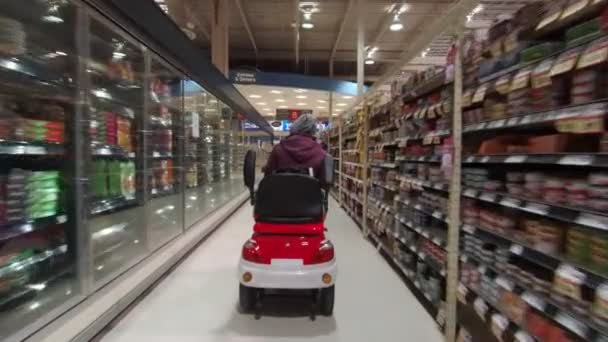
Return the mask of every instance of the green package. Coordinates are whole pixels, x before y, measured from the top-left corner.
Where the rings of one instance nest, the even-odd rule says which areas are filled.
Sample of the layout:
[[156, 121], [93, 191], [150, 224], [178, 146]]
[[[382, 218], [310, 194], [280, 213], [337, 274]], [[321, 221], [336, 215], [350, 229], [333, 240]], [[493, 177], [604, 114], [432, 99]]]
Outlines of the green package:
[[94, 180], [94, 191], [96, 196], [104, 198], [104, 197], [108, 197], [108, 181], [107, 162], [104, 160], [96, 160], [94, 164], [95, 173], [93, 178]]

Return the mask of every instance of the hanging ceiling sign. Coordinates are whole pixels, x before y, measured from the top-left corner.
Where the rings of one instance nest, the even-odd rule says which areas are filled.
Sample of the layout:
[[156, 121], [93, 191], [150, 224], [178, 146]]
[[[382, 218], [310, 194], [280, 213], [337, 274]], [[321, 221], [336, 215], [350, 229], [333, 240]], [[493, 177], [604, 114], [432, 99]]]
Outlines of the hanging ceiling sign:
[[276, 112], [276, 120], [287, 120], [294, 121], [302, 115], [307, 114], [313, 114], [313, 111], [310, 109], [277, 109]]

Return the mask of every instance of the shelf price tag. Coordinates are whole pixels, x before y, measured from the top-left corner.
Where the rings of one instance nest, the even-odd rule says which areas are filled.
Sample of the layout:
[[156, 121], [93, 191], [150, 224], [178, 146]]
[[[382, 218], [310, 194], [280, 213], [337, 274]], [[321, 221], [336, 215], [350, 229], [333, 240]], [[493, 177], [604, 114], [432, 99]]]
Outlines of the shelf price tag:
[[471, 101], [472, 104], [475, 104], [483, 101], [485, 97], [486, 91], [487, 93], [488, 84], [483, 84], [476, 90]]
[[485, 322], [486, 320], [486, 314], [489, 308], [488, 306], [482, 298], [478, 297], [474, 302], [473, 304], [475, 312], [476, 312], [481, 319]]
[[482, 200], [489, 202], [495, 202], [496, 200], [497, 195], [496, 194], [484, 192], [479, 198]]
[[58, 224], [62, 224], [66, 222], [67, 222], [67, 215], [60, 215], [56, 217], [56, 221]]
[[514, 126], [518, 124], [518, 122], [519, 118], [515, 117], [508, 119], [506, 123], [506, 126]]
[[465, 304], [467, 303], [466, 298], [468, 291], [467, 287], [464, 284], [460, 283], [459, 283], [457, 295], [459, 300], [461, 303]]
[[527, 156], [523, 155], [514, 155], [510, 156], [505, 159], [505, 163], [522, 163], [526, 161]]
[[[573, 133], [577, 134], [590, 133], [600, 133], [604, 131], [604, 116], [594, 116], [592, 117], [579, 117], [560, 119], [555, 122], [555, 127], [558, 132], [565, 133]], [[608, 48], [606, 51], [608, 52]]]
[[568, 314], [560, 311], [555, 317], [555, 320], [579, 336], [585, 338], [587, 335], [587, 327], [583, 324]]
[[561, 15], [561, 11], [557, 11], [544, 18], [540, 21], [535, 30], [537, 30], [537, 31], [550, 24], [556, 21]]
[[577, 69], [581, 69], [601, 63], [605, 62], [608, 58], [608, 39], [601, 39], [589, 46], [581, 56], [578, 61], [577, 65]]
[[513, 198], [506, 197], [501, 200], [500, 203], [503, 206], [514, 208], [519, 208], [521, 204], [521, 201], [517, 199]]
[[570, 16], [581, 10], [587, 6], [589, 2], [589, 0], [582, 0], [571, 4], [564, 10], [560, 18], [560, 20], [562, 20], [569, 16]]
[[547, 59], [539, 64], [532, 72], [531, 83], [532, 88], [535, 89], [546, 87], [551, 85], [551, 81], [550, 74], [551, 68], [554, 62], [554, 59]]
[[523, 246], [522, 246], [518, 244], [512, 244], [510, 248], [510, 252], [516, 255], [520, 255], [522, 254], [524, 250]]
[[573, 50], [575, 51], [571, 51], [565, 52], [559, 56], [552, 68], [551, 67], [550, 76], [552, 77], [568, 72], [572, 70], [576, 63], [579, 51]]
[[462, 107], [465, 108], [471, 105], [473, 92], [470, 88], [469, 90], [464, 91], [462, 96], [461, 103]]
[[471, 225], [466, 224], [464, 225], [463, 226], [463, 231], [464, 231], [470, 234], [474, 234], [475, 232], [475, 227]]
[[491, 329], [493, 334], [501, 341], [503, 341], [502, 336], [505, 330], [508, 328], [509, 324], [509, 320], [504, 316], [500, 314], [496, 314], [492, 315], [492, 325], [491, 323], [492, 328]]
[[467, 189], [463, 192], [464, 196], [469, 197], [476, 197], [477, 193], [476, 190], [471, 189]]
[[511, 292], [512, 290], [513, 292], [514, 285], [511, 281], [507, 279], [502, 277], [503, 276], [498, 276], [495, 280], [496, 284], [506, 290]]
[[511, 92], [517, 90], [527, 87], [529, 83], [531, 73], [531, 69], [529, 68], [524, 68], [519, 71], [515, 76], [512, 81], [510, 86], [510, 90]]
[[608, 217], [602, 216], [586, 213], [580, 213], [576, 219], [576, 223], [582, 225], [595, 228], [604, 230], [608, 230]]
[[549, 210], [549, 206], [543, 204], [537, 203], [527, 203], [524, 209], [529, 212], [541, 215], [545, 215], [547, 214]]
[[546, 304], [543, 300], [536, 295], [532, 293], [528, 292], [524, 292], [521, 296], [522, 300], [524, 300], [527, 304], [536, 309], [540, 311], [544, 312]]

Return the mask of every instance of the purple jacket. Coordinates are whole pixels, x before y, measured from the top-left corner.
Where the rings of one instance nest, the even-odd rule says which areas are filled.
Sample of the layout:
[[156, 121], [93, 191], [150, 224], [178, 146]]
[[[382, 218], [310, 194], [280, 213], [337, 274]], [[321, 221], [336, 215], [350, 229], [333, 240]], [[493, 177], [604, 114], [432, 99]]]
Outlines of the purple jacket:
[[321, 146], [313, 137], [302, 135], [291, 135], [274, 147], [268, 159], [267, 164], [264, 170], [265, 174], [268, 175], [277, 170], [284, 169], [303, 169], [312, 167], [316, 177], [320, 174], [321, 163], [325, 157], [326, 153]]

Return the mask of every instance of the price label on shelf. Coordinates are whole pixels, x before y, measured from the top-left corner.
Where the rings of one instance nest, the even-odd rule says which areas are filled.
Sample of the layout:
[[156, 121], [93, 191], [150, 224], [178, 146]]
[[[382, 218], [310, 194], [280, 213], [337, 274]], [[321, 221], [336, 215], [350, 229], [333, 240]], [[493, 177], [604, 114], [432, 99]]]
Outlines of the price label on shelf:
[[519, 208], [521, 204], [521, 200], [513, 198], [505, 197], [507, 198], [503, 198], [500, 202], [501, 205], [508, 207], [515, 208]]
[[460, 302], [464, 304], [466, 304], [467, 303], [466, 298], [468, 291], [467, 287], [464, 284], [460, 283], [459, 284], [457, 292], [457, 296]]
[[604, 230], [608, 230], [608, 217], [593, 214], [585, 213], [580, 213], [575, 221], [578, 224], [586, 226]]
[[561, 311], [555, 316], [555, 320], [579, 336], [584, 338], [587, 337], [587, 326], [582, 323], [570, 315]]
[[527, 333], [524, 331], [520, 330], [516, 332], [514, 336], [515, 338], [515, 342], [533, 342], [537, 341], [533, 338]]
[[484, 100], [485, 96], [488, 86], [488, 84], [483, 84], [476, 90], [471, 101], [472, 104], [475, 104], [480, 102]]
[[519, 118], [515, 117], [513, 118], [511, 118], [507, 120], [506, 125], [507, 126], [514, 126], [518, 124]]
[[558, 164], [563, 165], [577, 165], [582, 166], [591, 165], [593, 162], [593, 156], [589, 155], [571, 155], [562, 157], [558, 160]]
[[495, 281], [497, 285], [508, 291], [513, 291], [514, 287], [514, 283], [509, 280], [501, 276], [499, 276], [495, 278]]
[[474, 234], [475, 232], [475, 227], [471, 225], [466, 224], [464, 225], [463, 226], [463, 231], [464, 231], [470, 234]]
[[577, 69], [580, 69], [595, 65], [606, 61], [608, 57], [608, 45], [602, 45], [597, 48], [595, 44], [587, 50], [584, 53], [579, 59], [577, 65]]
[[472, 189], [467, 189], [462, 193], [467, 197], [476, 197], [477, 195], [477, 191]]
[[486, 320], [486, 314], [489, 308], [488, 306], [483, 299], [478, 297], [474, 302], [473, 304], [475, 312], [476, 312], [481, 319], [485, 322]]
[[527, 156], [523, 155], [512, 155], [514, 156], [510, 156], [505, 159], [505, 163], [522, 163], [526, 161]]
[[578, 12], [587, 6], [589, 2], [589, 0], [580, 0], [569, 5], [563, 12], [560, 18], [560, 20], [562, 20]]
[[524, 209], [529, 212], [541, 215], [546, 215], [549, 211], [549, 206], [543, 204], [537, 203], [527, 203]]
[[521, 296], [522, 300], [532, 307], [540, 311], [544, 312], [546, 304], [545, 301], [536, 295], [530, 292], [524, 292]]
[[561, 11], [557, 11], [553, 13], [542, 19], [537, 26], [535, 30], [539, 30], [548, 25], [554, 22], [558, 19], [559, 19], [561, 15]]
[[510, 86], [510, 92], [521, 89], [528, 86], [530, 78], [531, 73], [531, 69], [527, 68], [524, 68], [519, 71], [513, 79]]
[[575, 64], [577, 60], [576, 55], [571, 58], [563, 59], [559, 58], [551, 69], [550, 73], [551, 77], [552, 77], [571, 71], [575, 65]]
[[66, 222], [67, 222], [67, 215], [60, 215], [56, 217], [56, 221], [58, 224], [62, 224]]
[[470, 90], [465, 90], [462, 95], [461, 104], [463, 108], [465, 108], [471, 105], [472, 99], [473, 91], [469, 89]]
[[524, 250], [523, 246], [522, 246], [518, 244], [512, 244], [510, 248], [510, 252], [516, 255], [520, 255], [522, 254]]
[[497, 197], [497, 195], [496, 194], [484, 192], [479, 198], [482, 200], [489, 202], [495, 202]]
[[503, 341], [502, 336], [505, 330], [508, 328], [509, 324], [509, 320], [504, 316], [500, 314], [493, 314], [491, 320], [492, 321], [491, 328], [493, 334], [501, 341]]
[[573, 133], [577, 134], [592, 133], [600, 133], [604, 131], [604, 119], [603, 114], [602, 116], [586, 117], [578, 117], [562, 119], [555, 121], [555, 127], [558, 132], [565, 133]]

